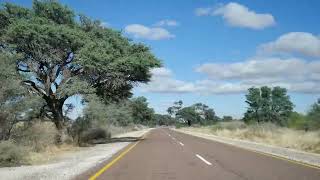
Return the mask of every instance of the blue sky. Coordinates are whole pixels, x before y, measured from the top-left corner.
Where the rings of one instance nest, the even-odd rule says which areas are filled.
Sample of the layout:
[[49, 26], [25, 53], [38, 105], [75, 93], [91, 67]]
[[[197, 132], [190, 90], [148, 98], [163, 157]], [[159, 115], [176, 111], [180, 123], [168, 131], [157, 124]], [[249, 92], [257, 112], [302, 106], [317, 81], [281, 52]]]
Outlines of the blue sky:
[[[166, 109], [173, 101], [181, 99], [188, 105], [198, 102], [203, 102], [213, 107], [218, 115], [232, 115], [236, 117], [241, 117], [246, 107], [244, 95], [247, 88], [251, 86], [267, 85], [271, 86], [280, 85], [288, 88], [292, 100], [296, 106], [295, 111], [306, 112], [311, 104], [315, 102], [320, 93], [320, 26], [319, 22], [320, 14], [320, 1], [316, 0], [300, 1], [296, 0], [268, 1], [225, 1], [203, 0], [140, 0], [130, 1], [120, 0], [116, 1], [86, 0], [62, 0], [61, 2], [73, 8], [76, 12], [85, 14], [92, 18], [101, 20], [106, 26], [123, 31], [123, 34], [137, 42], [142, 42], [149, 46], [157, 57], [163, 61], [164, 68], [153, 70], [153, 78], [149, 85], [138, 86], [134, 90], [135, 96], [147, 96], [151, 106], [158, 112], [164, 113]], [[12, 2], [31, 7], [32, 1], [23, 0], [13, 0]]]

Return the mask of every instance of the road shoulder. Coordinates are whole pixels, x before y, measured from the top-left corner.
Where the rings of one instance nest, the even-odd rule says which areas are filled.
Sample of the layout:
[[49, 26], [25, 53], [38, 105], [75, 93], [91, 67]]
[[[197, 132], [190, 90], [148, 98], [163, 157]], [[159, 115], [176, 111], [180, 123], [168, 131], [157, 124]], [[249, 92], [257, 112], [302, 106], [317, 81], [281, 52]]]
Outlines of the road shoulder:
[[[107, 160], [127, 146], [131, 142], [112, 142], [114, 143], [100, 144], [92, 147], [88, 147], [82, 148], [78, 151], [65, 153], [58, 157], [56, 161], [41, 165], [28, 166], [12, 167], [8, 167], [0, 168], [0, 177], [7, 180], [15, 180], [22, 179], [29, 180], [37, 179], [58, 180], [71, 179], [76, 176], [97, 165]], [[130, 138], [141, 137], [152, 129], [143, 129], [145, 130], [135, 131], [118, 135], [114, 137], [116, 138], [132, 137]]]

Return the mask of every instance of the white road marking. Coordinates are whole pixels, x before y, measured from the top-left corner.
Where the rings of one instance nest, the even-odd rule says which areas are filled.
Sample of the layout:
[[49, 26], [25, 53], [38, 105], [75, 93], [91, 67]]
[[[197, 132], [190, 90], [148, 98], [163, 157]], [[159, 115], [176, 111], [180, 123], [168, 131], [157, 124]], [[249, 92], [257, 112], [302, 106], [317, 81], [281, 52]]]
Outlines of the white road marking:
[[182, 146], [183, 146], [185, 145], [181, 142], [178, 143]]
[[177, 140], [173, 137], [172, 138], [173, 140]]
[[169, 134], [167, 135], [171, 137], [171, 135]]
[[213, 164], [211, 163], [202, 157], [198, 154], [196, 154], [197, 157], [208, 165], [211, 166]]

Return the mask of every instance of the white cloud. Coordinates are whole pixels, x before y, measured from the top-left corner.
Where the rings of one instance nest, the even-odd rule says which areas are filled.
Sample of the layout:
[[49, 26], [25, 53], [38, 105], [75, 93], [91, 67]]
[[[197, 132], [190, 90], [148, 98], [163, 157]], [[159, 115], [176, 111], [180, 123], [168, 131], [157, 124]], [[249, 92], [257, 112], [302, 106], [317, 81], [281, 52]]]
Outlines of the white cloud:
[[152, 92], [169, 93], [182, 93], [193, 92], [195, 91], [195, 87], [193, 83], [189, 83], [184, 81], [174, 79], [173, 75], [171, 71], [171, 70], [161, 67], [163, 68], [155, 68], [151, 70], [152, 75], [151, 82], [145, 85], [146, 84], [141, 85], [142, 91]]
[[267, 79], [274, 78], [292, 78], [296, 79], [303, 76], [310, 75], [310, 68], [309, 63], [299, 59], [293, 58], [288, 59], [272, 58], [262, 58], [258, 59], [251, 59], [243, 62], [220, 64], [216, 63], [212, 63], [204, 64], [196, 68], [196, 71], [207, 74], [210, 78], [215, 79], [246, 79], [269, 78]]
[[166, 19], [164, 20], [158, 21], [158, 22], [153, 25], [155, 26], [178, 26], [179, 24], [177, 21], [168, 19]]
[[171, 70], [164, 68], [156, 68], [152, 70], [152, 77], [151, 82], [140, 86], [141, 90], [145, 92], [170, 93], [183, 93], [212, 94], [223, 94], [242, 93], [247, 91], [247, 89], [253, 86], [258, 87], [267, 85], [272, 87], [277, 86], [286, 87], [290, 92], [309, 93], [320, 93], [320, 61], [310, 61], [310, 62], [295, 58], [282, 59], [278, 58], [264, 58], [262, 59], [250, 59], [246, 61], [234, 63], [226, 63], [222, 64], [218, 63], [209, 63], [201, 65], [195, 69], [196, 72], [206, 74], [208, 78], [192, 82], [175, 79], [174, 75]]
[[125, 27], [125, 32], [130, 35], [131, 35], [135, 38], [143, 39], [154, 40], [170, 39], [175, 37], [176, 36], [170, 33], [170, 32], [163, 28], [157, 27], [148, 27], [143, 25], [137, 24], [132, 24]]
[[216, 8], [197, 8], [194, 13], [198, 16], [206, 16], [210, 15], [215, 16], [222, 16], [225, 21], [232, 26], [249, 28], [258, 30], [259, 29], [263, 29], [267, 27], [273, 26], [275, 24], [275, 20], [273, 16], [272, 15], [267, 13], [261, 14], [249, 9], [245, 6], [234, 2], [231, 2], [225, 5], [221, 5]]
[[103, 27], [106, 27], [107, 28], [111, 26], [110, 23], [103, 21], [103, 23], [102, 21], [100, 25]]
[[173, 75], [171, 70], [163, 67], [159, 68], [155, 68], [151, 70], [152, 77], [157, 78], [165, 78], [169, 77]]
[[198, 8], [195, 10], [195, 14], [198, 16], [207, 16], [212, 14], [213, 8]]
[[291, 32], [281, 36], [277, 39], [275, 41], [264, 44], [259, 47], [258, 52], [259, 53], [296, 53], [307, 56], [316, 57], [320, 57], [320, 38], [310, 33], [304, 32]]
[[218, 8], [214, 10], [213, 14], [216, 15], [221, 15], [229, 24], [233, 26], [244, 27], [255, 29], [261, 29], [274, 25], [275, 23], [274, 17], [270, 14], [260, 14], [248, 9], [247, 7], [237, 3], [232, 2]]
[[208, 77], [210, 82], [223, 82], [226, 84], [230, 84], [226, 87], [233, 87], [227, 90], [236, 89], [236, 91], [245, 90], [249, 87], [254, 86], [261, 86], [265, 85], [272, 86], [282, 86], [288, 88], [290, 91], [308, 93], [320, 93], [320, 61], [307, 61], [295, 58], [282, 59], [280, 58], [264, 58], [260, 59], [250, 59], [244, 62], [230, 63], [218, 64], [220, 63], [210, 63], [204, 64], [196, 68], [196, 72], [205, 73]]

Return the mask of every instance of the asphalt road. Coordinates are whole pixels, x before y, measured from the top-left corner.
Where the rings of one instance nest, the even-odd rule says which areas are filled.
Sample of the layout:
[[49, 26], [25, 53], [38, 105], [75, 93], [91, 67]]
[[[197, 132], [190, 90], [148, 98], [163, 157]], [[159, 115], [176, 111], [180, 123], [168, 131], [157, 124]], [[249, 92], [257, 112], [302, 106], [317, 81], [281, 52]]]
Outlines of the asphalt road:
[[91, 177], [97, 177], [97, 179], [116, 180], [243, 180], [316, 180], [320, 180], [320, 169], [309, 167], [284, 160], [256, 153], [228, 145], [184, 134], [167, 129], [162, 128], [152, 130], [145, 139], [140, 141], [136, 144], [132, 144], [109, 160], [79, 176], [75, 179], [87, 179]]

